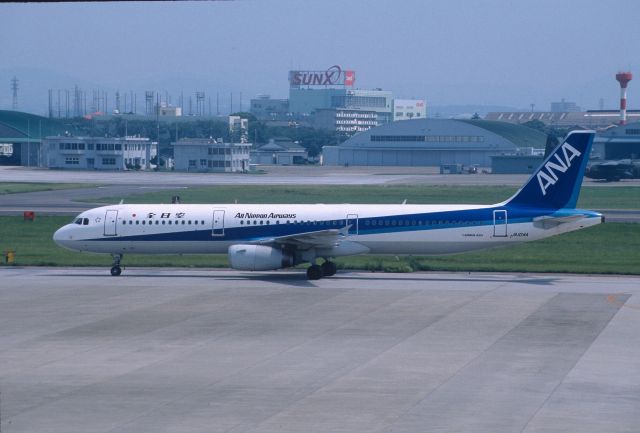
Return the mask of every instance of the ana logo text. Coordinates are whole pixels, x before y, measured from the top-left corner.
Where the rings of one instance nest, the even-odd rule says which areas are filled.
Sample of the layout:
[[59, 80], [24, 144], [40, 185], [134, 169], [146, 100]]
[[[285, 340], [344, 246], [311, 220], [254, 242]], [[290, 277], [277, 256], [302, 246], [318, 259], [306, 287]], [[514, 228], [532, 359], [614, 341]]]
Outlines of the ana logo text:
[[582, 154], [569, 144], [565, 142], [561, 148], [562, 152], [559, 151], [554, 154], [549, 160], [538, 172], [536, 176], [543, 196], [546, 195], [547, 189], [559, 180], [557, 173], [565, 173], [571, 166], [571, 162], [574, 158], [578, 157]]

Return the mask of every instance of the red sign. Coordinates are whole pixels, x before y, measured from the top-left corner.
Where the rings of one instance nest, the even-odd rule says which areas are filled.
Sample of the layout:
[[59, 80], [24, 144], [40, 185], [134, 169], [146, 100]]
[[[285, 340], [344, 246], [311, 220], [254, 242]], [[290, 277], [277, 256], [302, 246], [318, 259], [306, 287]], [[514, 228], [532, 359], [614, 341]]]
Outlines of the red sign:
[[355, 81], [355, 71], [350, 70], [346, 70], [344, 74], [344, 85], [347, 86], [353, 86]]

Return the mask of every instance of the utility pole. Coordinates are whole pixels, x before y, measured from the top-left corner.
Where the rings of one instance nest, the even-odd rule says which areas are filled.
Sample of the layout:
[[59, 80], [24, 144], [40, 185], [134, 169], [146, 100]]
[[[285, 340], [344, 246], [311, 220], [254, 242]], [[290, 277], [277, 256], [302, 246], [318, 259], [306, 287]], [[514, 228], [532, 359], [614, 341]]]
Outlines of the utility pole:
[[16, 111], [18, 108], [18, 88], [19, 80], [14, 76], [11, 81], [12, 97], [12, 110]]
[[[156, 167], [155, 171], [159, 171], [160, 153], [160, 139], [159, 135], [160, 131], [159, 124], [160, 100], [160, 95], [161, 94], [157, 93], [157, 97], [156, 118], [156, 136], [157, 140], [156, 147]], [[150, 161], [147, 162], [150, 164]]]

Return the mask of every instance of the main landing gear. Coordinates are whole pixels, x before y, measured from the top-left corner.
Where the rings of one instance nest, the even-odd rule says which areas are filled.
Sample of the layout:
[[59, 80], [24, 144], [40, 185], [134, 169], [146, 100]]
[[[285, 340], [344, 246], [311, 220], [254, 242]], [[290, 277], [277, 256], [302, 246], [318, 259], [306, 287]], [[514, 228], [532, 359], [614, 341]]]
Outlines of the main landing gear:
[[328, 260], [324, 260], [326, 261], [321, 265], [313, 264], [307, 269], [307, 278], [310, 280], [318, 280], [323, 277], [326, 277], [335, 275], [337, 271], [337, 267], [335, 263]]
[[120, 266], [121, 258], [122, 260], [122, 255], [120, 254], [114, 254], [112, 255], [114, 262], [111, 268], [110, 272], [112, 276], [118, 276], [121, 274], [122, 270]]

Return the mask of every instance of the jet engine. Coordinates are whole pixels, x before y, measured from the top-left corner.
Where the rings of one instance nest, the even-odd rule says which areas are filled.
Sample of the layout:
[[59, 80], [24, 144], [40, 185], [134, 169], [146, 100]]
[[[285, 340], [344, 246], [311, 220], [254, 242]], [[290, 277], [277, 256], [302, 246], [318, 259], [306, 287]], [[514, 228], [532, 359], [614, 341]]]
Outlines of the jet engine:
[[228, 250], [228, 255], [231, 267], [238, 270], [260, 271], [269, 270], [274, 270], [294, 266], [295, 262], [293, 253], [282, 249], [263, 245], [239, 244], [230, 246]]

